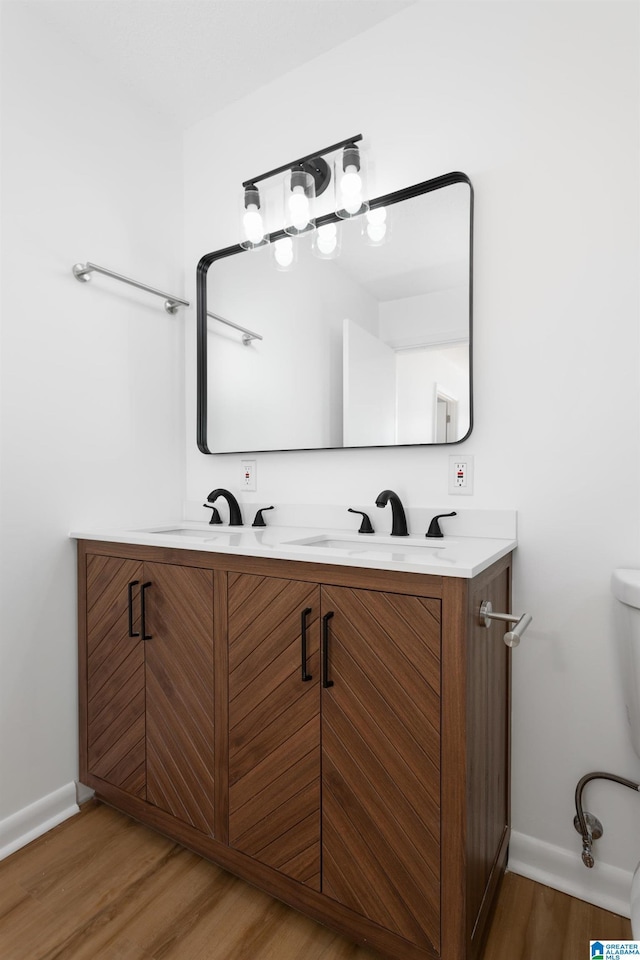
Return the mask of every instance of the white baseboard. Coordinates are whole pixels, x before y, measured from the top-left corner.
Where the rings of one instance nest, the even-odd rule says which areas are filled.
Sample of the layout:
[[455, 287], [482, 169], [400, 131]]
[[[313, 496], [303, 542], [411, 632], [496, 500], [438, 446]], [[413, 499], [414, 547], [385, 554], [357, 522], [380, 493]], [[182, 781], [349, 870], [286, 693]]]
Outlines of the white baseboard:
[[[569, 851], [512, 830], [509, 851], [508, 870], [623, 916], [629, 917], [632, 873], [597, 861], [592, 869], [584, 868], [578, 849]], [[4, 858], [72, 816], [79, 812], [75, 782], [71, 782], [0, 822], [0, 860]], [[80, 785], [82, 791], [90, 795], [89, 789]]]
[[580, 841], [577, 837], [576, 849], [572, 852], [512, 830], [509, 852], [508, 870], [625, 917], [630, 917], [630, 904], [632, 873], [597, 861], [592, 869], [584, 867], [580, 855]]
[[68, 818], [80, 811], [76, 799], [76, 785], [73, 781], [68, 784], [0, 821], [0, 860], [6, 857], [48, 831]]
[[76, 783], [76, 787], [77, 801], [78, 805], [81, 805], [85, 802], [93, 797], [95, 792], [92, 788], [86, 786], [79, 781]]

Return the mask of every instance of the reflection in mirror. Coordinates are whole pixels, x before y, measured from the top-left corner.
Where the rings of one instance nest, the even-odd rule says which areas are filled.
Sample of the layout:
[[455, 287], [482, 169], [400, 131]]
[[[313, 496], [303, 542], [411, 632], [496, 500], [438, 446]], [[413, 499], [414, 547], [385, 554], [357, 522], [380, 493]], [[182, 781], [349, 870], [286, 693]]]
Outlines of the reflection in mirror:
[[[295, 238], [295, 258], [288, 269], [275, 261], [275, 242], [245, 253], [239, 246], [203, 256], [198, 269], [198, 445], [204, 453], [251, 452], [274, 450], [455, 443], [467, 437], [472, 427], [471, 364], [472, 188], [465, 174], [450, 174], [372, 201], [372, 211], [387, 211], [383, 226], [374, 223], [373, 244], [367, 234], [368, 221], [363, 218], [338, 222], [338, 256], [323, 258], [317, 234]], [[242, 337], [243, 328], [263, 339]]]

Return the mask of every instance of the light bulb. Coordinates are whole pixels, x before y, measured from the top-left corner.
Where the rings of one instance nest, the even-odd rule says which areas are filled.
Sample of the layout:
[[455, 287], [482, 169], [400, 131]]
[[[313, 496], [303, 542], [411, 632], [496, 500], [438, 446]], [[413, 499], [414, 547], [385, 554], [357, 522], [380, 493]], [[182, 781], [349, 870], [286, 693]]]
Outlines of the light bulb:
[[324, 237], [328, 239], [337, 237], [337, 227], [336, 223], [330, 223], [322, 225], [318, 229], [318, 235]]
[[328, 256], [336, 250], [337, 244], [337, 228], [335, 223], [330, 223], [318, 228], [316, 242], [317, 249], [323, 254]]
[[356, 214], [361, 208], [363, 203], [362, 190], [362, 179], [355, 166], [351, 165], [346, 168], [345, 172], [340, 181], [340, 187], [342, 199], [342, 205], [347, 212], [352, 215]]
[[385, 207], [378, 207], [371, 210], [366, 213], [368, 224], [379, 225], [386, 223], [387, 212]]
[[378, 207], [366, 213], [366, 234], [367, 240], [373, 244], [379, 244], [383, 242], [387, 231], [387, 211], [385, 207]]
[[341, 180], [341, 188], [344, 194], [354, 195], [361, 192], [362, 188], [362, 179], [355, 165], [350, 165], [346, 167], [345, 172]]
[[254, 244], [259, 244], [262, 240], [264, 236], [264, 230], [262, 217], [256, 204], [248, 204], [243, 219], [243, 226], [247, 240]]
[[367, 196], [367, 176], [366, 165], [358, 147], [354, 142], [346, 144], [340, 157], [334, 161], [336, 192], [336, 214], [341, 219], [347, 219], [359, 216], [365, 213], [369, 207]]
[[277, 263], [280, 267], [285, 268], [289, 267], [293, 262], [294, 251], [293, 250], [293, 243], [292, 239], [287, 237], [276, 241], [274, 247], [274, 255]]
[[299, 230], [304, 229], [308, 224], [310, 217], [310, 205], [303, 186], [295, 186], [292, 191], [289, 200], [289, 209], [294, 227]]
[[289, 175], [285, 176], [283, 180], [285, 215], [286, 223], [283, 231], [293, 237], [313, 229], [315, 222], [314, 204], [315, 198], [315, 185], [313, 176], [299, 164], [291, 168]]
[[367, 236], [372, 243], [379, 243], [384, 239], [387, 228], [385, 223], [373, 223], [369, 222], [367, 225]]
[[363, 202], [361, 193], [356, 193], [358, 194], [343, 196], [344, 202], [343, 207], [349, 214], [354, 215], [361, 209]]

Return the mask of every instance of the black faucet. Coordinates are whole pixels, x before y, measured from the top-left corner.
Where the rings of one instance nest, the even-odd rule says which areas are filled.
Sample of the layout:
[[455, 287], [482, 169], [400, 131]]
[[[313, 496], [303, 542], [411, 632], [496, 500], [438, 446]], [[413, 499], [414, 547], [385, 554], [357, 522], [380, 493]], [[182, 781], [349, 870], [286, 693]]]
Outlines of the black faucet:
[[384, 490], [378, 496], [376, 500], [376, 506], [381, 508], [385, 506], [390, 502], [392, 510], [392, 536], [408, 536], [408, 532], [405, 511], [398, 495], [393, 490]]
[[228, 503], [230, 515], [229, 525], [242, 526], [243, 522], [239, 505], [233, 494], [224, 488], [217, 488], [208, 495], [207, 500], [210, 503], [214, 503], [219, 497], [223, 497]]

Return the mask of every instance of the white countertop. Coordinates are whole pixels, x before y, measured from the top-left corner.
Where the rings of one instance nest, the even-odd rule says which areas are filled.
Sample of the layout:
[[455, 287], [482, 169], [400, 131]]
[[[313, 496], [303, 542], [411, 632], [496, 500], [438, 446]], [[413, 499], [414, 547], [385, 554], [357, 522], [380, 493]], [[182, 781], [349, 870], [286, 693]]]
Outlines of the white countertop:
[[516, 548], [517, 540], [469, 536], [446, 536], [441, 539], [427, 539], [424, 535], [401, 537], [359, 534], [341, 529], [323, 529], [307, 527], [270, 525], [262, 528], [215, 525], [194, 521], [174, 521], [138, 529], [104, 530], [75, 530], [70, 533], [70, 538], [123, 543], [308, 562], [465, 578], [471, 578]]

